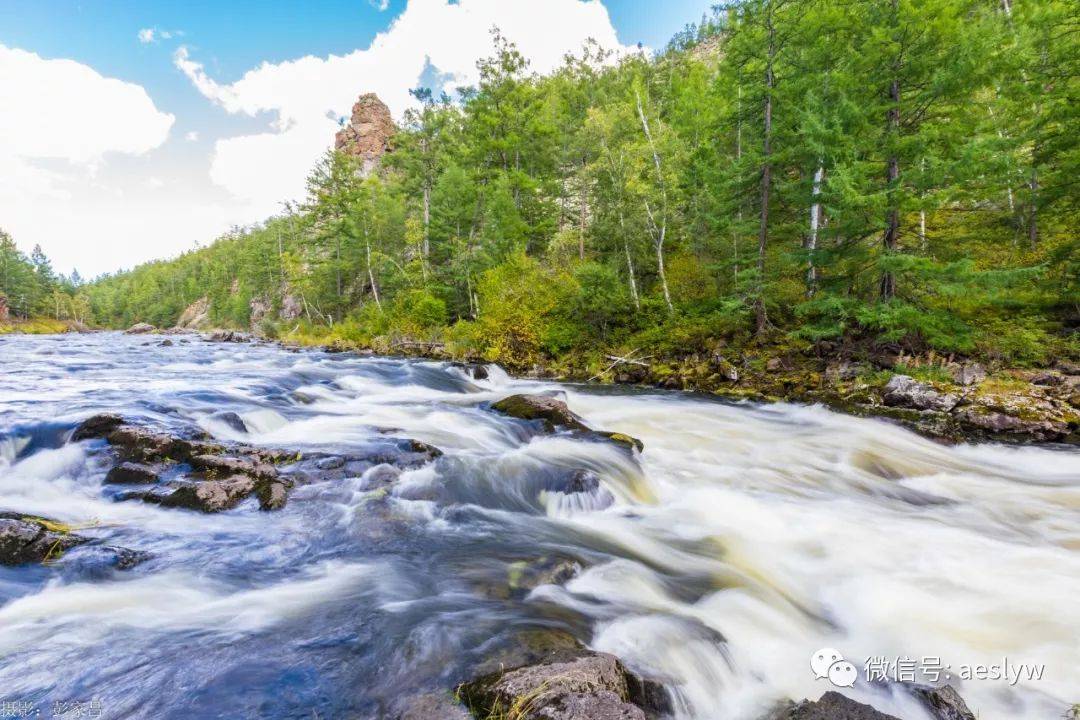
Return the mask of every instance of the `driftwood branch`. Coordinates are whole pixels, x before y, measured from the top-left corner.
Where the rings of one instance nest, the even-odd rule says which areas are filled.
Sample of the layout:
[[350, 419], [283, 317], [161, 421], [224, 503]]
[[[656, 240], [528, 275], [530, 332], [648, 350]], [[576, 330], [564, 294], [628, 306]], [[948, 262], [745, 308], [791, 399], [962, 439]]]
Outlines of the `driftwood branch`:
[[605, 358], [612, 361], [605, 369], [587, 380], [590, 381], [600, 378], [610, 372], [616, 367], [622, 364], [630, 364], [648, 368], [648, 364], [646, 360], [651, 359], [653, 356], [634, 357], [639, 350], [635, 349], [630, 352], [625, 356], [605, 355]]

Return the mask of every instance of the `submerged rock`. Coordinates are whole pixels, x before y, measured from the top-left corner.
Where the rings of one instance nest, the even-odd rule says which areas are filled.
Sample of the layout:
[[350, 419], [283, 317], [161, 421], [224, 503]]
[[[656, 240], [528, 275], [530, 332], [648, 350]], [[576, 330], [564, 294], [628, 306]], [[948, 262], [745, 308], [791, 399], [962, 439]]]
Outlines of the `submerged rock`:
[[66, 526], [46, 518], [10, 512], [0, 512], [0, 565], [16, 565], [28, 563], [38, 563], [59, 557], [66, 551], [78, 545], [88, 542], [88, 538], [72, 534]]
[[244, 475], [253, 479], [270, 480], [277, 478], [278, 472], [272, 465], [247, 458], [241, 458], [207, 454], [191, 455], [187, 461], [196, 470], [202, 471], [211, 477]]

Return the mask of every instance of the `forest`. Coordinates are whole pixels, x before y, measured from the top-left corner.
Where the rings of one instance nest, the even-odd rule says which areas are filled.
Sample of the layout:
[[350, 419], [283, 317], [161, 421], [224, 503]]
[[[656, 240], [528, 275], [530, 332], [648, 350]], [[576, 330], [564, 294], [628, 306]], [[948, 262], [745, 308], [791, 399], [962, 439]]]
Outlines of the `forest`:
[[[0, 228], [0, 313], [0, 331], [3, 324], [13, 320], [24, 323], [32, 319], [38, 321], [38, 327], [52, 331], [65, 327], [55, 323], [61, 320], [81, 325], [88, 321], [90, 314], [90, 300], [78, 271], [67, 277], [54, 271], [50, 261], [39, 246], [35, 246], [29, 258], [19, 250], [10, 234]], [[42, 323], [41, 320], [53, 320], [54, 324]]]
[[[749, 0], [717, 7], [658, 52], [614, 57], [591, 45], [550, 75], [536, 75], [514, 45], [495, 33], [497, 54], [480, 62], [478, 86], [443, 90], [419, 88], [379, 172], [364, 175], [349, 155], [330, 151], [311, 171], [307, 201], [253, 227], [234, 230], [203, 249], [99, 279], [84, 288], [96, 324], [120, 327], [139, 321], [170, 327], [189, 304], [207, 295], [214, 326], [248, 327], [254, 305], [266, 308], [255, 328], [269, 336], [390, 351], [409, 344], [430, 343], [520, 369], [565, 359], [596, 368], [608, 353], [689, 354], [722, 342], [732, 347], [797, 348], [892, 344], [911, 352], [977, 358], [1012, 366], [1033, 366], [1080, 355], [1080, 247], [1076, 232], [1080, 219], [1080, 15], [1070, 0]], [[44, 285], [38, 293], [11, 294], [52, 315]]]

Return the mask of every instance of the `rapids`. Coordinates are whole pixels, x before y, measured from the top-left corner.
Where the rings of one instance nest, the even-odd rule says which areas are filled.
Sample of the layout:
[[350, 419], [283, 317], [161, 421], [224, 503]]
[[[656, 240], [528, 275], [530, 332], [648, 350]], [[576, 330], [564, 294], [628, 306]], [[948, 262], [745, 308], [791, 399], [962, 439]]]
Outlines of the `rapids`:
[[[1080, 453], [1069, 449], [986, 445], [945, 447], [890, 424], [803, 406], [736, 404], [682, 394], [574, 386], [513, 379], [496, 368], [481, 382], [444, 363], [290, 351], [271, 345], [211, 344], [192, 337], [163, 348], [152, 339], [111, 334], [0, 338], [0, 509], [39, 514], [76, 525], [83, 534], [153, 554], [152, 559], [126, 572], [99, 568], [77, 549], [55, 566], [0, 567], [0, 701], [52, 702], [97, 699], [106, 718], [382, 718], [403, 696], [452, 688], [499, 637], [520, 628], [561, 627], [670, 685], [680, 719], [755, 720], [778, 698], [816, 698], [832, 687], [811, 673], [808, 657], [820, 647], [836, 647], [861, 670], [869, 657], [938, 657], [951, 667], [1002, 662], [1046, 665], [1041, 680], [966, 680], [957, 687], [981, 720], [1058, 718], [1080, 698]], [[369, 521], [372, 496], [356, 478], [298, 486], [281, 512], [261, 513], [250, 503], [218, 516], [112, 500], [102, 489], [106, 458], [66, 439], [79, 420], [103, 410], [172, 427], [197, 425], [218, 438], [299, 451], [347, 452], [386, 429], [439, 446], [446, 454], [434, 463], [405, 473], [390, 492], [391, 523]], [[624, 432], [644, 440], [645, 452], [635, 460], [611, 444], [538, 433], [485, 407], [512, 392], [558, 391], [592, 427]], [[546, 555], [573, 558], [586, 569], [563, 586], [542, 585], [521, 598], [483, 591], [516, 563]], [[905, 697], [861, 682], [844, 693], [904, 718], [924, 717]], [[590, 497], [548, 491], [552, 472], [580, 467], [597, 473], [603, 486]]]

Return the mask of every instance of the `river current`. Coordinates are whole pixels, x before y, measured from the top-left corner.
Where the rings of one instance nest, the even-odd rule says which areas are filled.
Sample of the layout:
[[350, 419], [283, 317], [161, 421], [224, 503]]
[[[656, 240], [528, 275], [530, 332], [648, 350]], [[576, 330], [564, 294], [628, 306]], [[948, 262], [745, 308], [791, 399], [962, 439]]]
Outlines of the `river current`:
[[[731, 403], [686, 394], [608, 389], [513, 379], [494, 367], [483, 381], [445, 363], [287, 350], [268, 344], [220, 344], [186, 336], [167, 348], [148, 338], [111, 334], [0, 338], [0, 509], [55, 518], [104, 543], [149, 552], [151, 559], [127, 571], [103, 568], [78, 549], [56, 564], [0, 567], [0, 701], [32, 702], [45, 710], [58, 701], [91, 701], [106, 718], [370, 718], [385, 717], [404, 696], [453, 688], [500, 637], [524, 628], [561, 628], [668, 685], [680, 720], [756, 720], [778, 698], [816, 698], [833, 687], [810, 671], [809, 656], [821, 647], [836, 648], [861, 671], [876, 658], [936, 658], [953, 669], [1007, 663], [1045, 668], [1041, 678], [957, 680], [957, 688], [981, 720], [1060, 718], [1080, 697], [1080, 453], [1069, 449], [986, 445], [943, 446], [883, 421], [852, 418], [817, 407]], [[301, 452], [348, 453], [390, 430], [444, 450], [436, 462], [404, 472], [385, 497], [354, 477], [297, 486], [283, 511], [260, 512], [253, 501], [216, 515], [114, 500], [103, 483], [108, 456], [67, 439], [78, 421], [104, 410], [168, 428], [200, 427], [218, 439]], [[487, 409], [489, 402], [520, 392], [558, 392], [590, 426], [640, 437], [646, 450], [634, 457], [613, 444], [542, 433]], [[522, 594], [491, 591], [523, 563], [539, 557], [570, 558], [583, 569], [565, 584], [543, 584]], [[903, 718], [925, 717], [905, 696], [860, 681], [843, 693]], [[602, 483], [593, 494], [552, 492], [550, 477], [574, 469], [592, 470]]]

